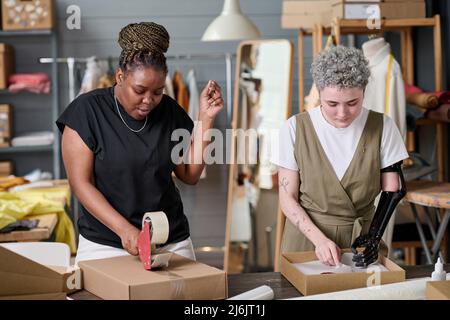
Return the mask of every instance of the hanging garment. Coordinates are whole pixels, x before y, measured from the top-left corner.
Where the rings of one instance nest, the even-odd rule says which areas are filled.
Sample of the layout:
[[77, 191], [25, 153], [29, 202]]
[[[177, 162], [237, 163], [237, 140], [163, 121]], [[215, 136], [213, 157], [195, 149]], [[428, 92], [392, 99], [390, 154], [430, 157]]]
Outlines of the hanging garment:
[[182, 74], [178, 71], [176, 71], [173, 76], [173, 83], [174, 91], [177, 103], [187, 112], [189, 111], [189, 94], [186, 86], [184, 82]]
[[199, 104], [199, 95], [196, 78], [195, 77], [195, 73], [193, 69], [190, 69], [186, 77], [188, 85], [190, 98], [189, 99], [189, 104], [188, 113], [189, 115], [193, 121], [197, 121], [198, 119], [200, 105]]
[[392, 55], [390, 45], [382, 38], [370, 40], [363, 44], [363, 51], [366, 57], [369, 61], [369, 66], [371, 73], [369, 81], [364, 94], [364, 107], [387, 115], [393, 119], [399, 129], [404, 141], [406, 140], [406, 108], [405, 87], [401, 70], [399, 65]]
[[103, 62], [98, 61], [94, 55], [93, 57], [88, 58], [85, 74], [84, 74], [80, 90], [78, 94], [79, 95], [86, 93], [90, 91], [98, 88], [100, 78], [106, 74], [107, 74], [108, 68], [107, 62], [103, 61]]
[[50, 92], [51, 82], [47, 74], [43, 73], [34, 73], [30, 74], [14, 74], [10, 76], [8, 80], [10, 84], [8, 88], [9, 92], [16, 93], [22, 91], [29, 91], [34, 93], [43, 94], [41, 93], [47, 94]]
[[245, 186], [241, 185], [234, 186], [236, 191], [233, 195], [232, 204], [232, 221], [233, 227], [230, 232], [230, 241], [243, 242], [248, 242], [252, 239], [251, 228], [251, 222], [250, 205], [249, 200], [246, 193]]
[[175, 100], [175, 96], [172, 79], [171, 78], [169, 72], [166, 76], [165, 83], [164, 94], [165, 94], [169, 96], [173, 99]]
[[111, 87], [115, 85], [115, 75], [105, 74], [104, 75], [100, 77], [96, 88], [106, 88]]

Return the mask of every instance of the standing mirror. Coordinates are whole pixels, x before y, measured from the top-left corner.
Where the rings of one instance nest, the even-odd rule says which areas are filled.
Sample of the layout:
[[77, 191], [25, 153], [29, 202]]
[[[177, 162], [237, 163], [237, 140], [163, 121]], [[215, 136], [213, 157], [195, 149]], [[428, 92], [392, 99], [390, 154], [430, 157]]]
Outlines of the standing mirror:
[[261, 41], [244, 41], [239, 45], [237, 53], [236, 72], [232, 128], [234, 133], [231, 145], [231, 160], [229, 176], [224, 264], [224, 269], [229, 273], [273, 271], [277, 217], [279, 212], [277, 172], [277, 167], [270, 163], [271, 146], [278, 144], [278, 130], [291, 114], [291, 95], [293, 52], [293, 45], [287, 40], [263, 40]]

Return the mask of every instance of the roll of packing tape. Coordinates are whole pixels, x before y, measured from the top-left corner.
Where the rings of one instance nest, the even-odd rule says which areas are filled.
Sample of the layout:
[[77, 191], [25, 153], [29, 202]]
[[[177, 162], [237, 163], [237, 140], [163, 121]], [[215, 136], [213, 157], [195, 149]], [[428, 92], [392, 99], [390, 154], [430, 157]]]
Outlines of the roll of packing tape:
[[161, 211], [156, 212], [149, 212], [145, 213], [142, 222], [150, 222], [152, 227], [151, 228], [151, 244], [163, 244], [167, 242], [169, 234], [169, 223], [166, 214]]

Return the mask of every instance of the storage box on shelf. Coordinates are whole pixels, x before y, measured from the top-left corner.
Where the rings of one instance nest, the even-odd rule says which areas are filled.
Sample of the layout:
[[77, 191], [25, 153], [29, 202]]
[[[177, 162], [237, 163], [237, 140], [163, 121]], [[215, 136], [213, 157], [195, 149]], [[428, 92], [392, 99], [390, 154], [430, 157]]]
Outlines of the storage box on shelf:
[[14, 58], [14, 50], [12, 46], [4, 43], [0, 43], [0, 89], [6, 89], [8, 86], [8, 79], [11, 74], [14, 73], [14, 65], [15, 67]]
[[55, 27], [54, 0], [1, 0], [2, 22], [2, 26], [3, 30], [26, 30], [47, 29], [51, 29]]

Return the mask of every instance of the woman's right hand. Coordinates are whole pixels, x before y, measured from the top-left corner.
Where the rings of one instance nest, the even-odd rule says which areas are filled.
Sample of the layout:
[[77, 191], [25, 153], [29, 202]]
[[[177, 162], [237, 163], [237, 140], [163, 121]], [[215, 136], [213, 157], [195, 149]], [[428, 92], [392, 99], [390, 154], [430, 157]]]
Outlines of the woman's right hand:
[[320, 261], [326, 265], [333, 266], [339, 265], [341, 260], [341, 251], [340, 249], [334, 242], [327, 238], [325, 238], [315, 245], [315, 253], [317, 257]]
[[127, 228], [123, 230], [119, 236], [120, 236], [123, 248], [129, 253], [134, 256], [136, 256], [139, 254], [138, 247], [138, 242], [137, 242], [139, 234], [140, 234], [140, 230], [130, 224]]

